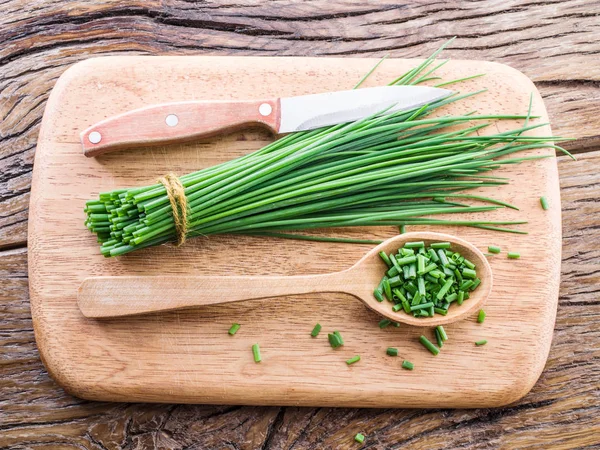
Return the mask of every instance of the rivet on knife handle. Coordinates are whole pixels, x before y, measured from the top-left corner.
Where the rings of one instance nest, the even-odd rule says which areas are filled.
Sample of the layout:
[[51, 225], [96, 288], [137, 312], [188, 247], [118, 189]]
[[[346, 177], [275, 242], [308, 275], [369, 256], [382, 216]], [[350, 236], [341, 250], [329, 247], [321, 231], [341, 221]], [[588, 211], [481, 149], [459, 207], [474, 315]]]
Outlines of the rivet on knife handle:
[[84, 154], [90, 157], [126, 148], [184, 142], [242, 128], [253, 124], [266, 127], [278, 133], [280, 120], [280, 100], [276, 99], [259, 101], [209, 102], [192, 101], [155, 105], [131, 111], [107, 119], [92, 126], [80, 134]]

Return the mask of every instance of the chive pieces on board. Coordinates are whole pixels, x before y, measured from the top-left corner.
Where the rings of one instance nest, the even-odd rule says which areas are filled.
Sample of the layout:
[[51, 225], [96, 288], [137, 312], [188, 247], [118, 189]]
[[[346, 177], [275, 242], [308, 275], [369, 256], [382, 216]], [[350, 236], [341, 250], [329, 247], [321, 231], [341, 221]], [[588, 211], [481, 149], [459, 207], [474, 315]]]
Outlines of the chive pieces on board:
[[511, 259], [519, 259], [520, 257], [520, 253], [516, 252], [508, 252], [507, 255], [508, 258]]
[[254, 344], [252, 347], [252, 349], [254, 360], [257, 363], [261, 362], [261, 356], [259, 344]]
[[233, 336], [234, 335], [236, 334], [239, 329], [240, 329], [241, 325], [237, 323], [233, 323], [228, 331], [229, 334]]
[[314, 327], [311, 333], [312, 338], [313, 337], [317, 337], [321, 330], [322, 327], [318, 322]]
[[497, 254], [501, 252], [501, 248], [498, 246], [488, 246], [488, 252], [493, 254]]
[[[415, 317], [431, 317], [436, 314], [447, 315], [451, 304], [456, 301], [457, 305], [461, 305], [463, 301], [469, 298], [468, 293], [476, 289], [482, 281], [477, 276], [477, 269], [474, 263], [467, 259], [458, 252], [452, 251], [450, 242], [433, 242], [428, 245], [422, 241], [406, 242], [403, 247], [389, 254], [380, 251], [380, 256], [388, 268], [379, 285], [374, 291], [375, 298], [381, 303], [385, 298], [393, 304], [391, 309], [395, 312], [402, 310], [407, 314], [411, 314]], [[385, 318], [379, 324], [380, 328], [386, 328], [391, 322]]]
[[541, 197], [540, 198], [540, 203], [543, 210], [548, 210], [549, 208], [549, 204], [547, 199], [545, 199], [547, 198], [543, 196]]
[[357, 355], [351, 358], [346, 361], [347, 365], [351, 365], [359, 361], [360, 361], [360, 355]]
[[359, 433], [357, 433], [354, 438], [356, 442], [363, 444], [365, 440], [365, 436], [363, 434]]
[[404, 360], [402, 363], [402, 368], [409, 370], [413, 370], [414, 368], [414, 364], [407, 360]]

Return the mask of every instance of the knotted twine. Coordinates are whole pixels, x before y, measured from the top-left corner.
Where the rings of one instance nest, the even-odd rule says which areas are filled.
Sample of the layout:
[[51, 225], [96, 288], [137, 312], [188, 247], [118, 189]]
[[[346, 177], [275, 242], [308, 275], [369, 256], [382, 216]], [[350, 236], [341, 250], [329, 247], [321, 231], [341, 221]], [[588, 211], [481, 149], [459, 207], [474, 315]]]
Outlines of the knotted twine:
[[188, 223], [187, 218], [188, 209], [187, 200], [184, 187], [179, 179], [174, 173], [171, 172], [158, 179], [158, 182], [162, 184], [165, 188], [171, 205], [173, 218], [177, 235], [176, 246], [180, 246], [185, 243], [187, 234]]

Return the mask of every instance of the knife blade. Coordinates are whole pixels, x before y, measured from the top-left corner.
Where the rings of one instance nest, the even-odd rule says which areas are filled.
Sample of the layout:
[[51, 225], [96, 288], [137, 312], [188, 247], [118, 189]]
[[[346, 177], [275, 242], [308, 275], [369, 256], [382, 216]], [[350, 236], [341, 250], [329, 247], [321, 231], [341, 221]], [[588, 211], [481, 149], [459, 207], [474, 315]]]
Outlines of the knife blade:
[[202, 101], [180, 102], [154, 105], [126, 112], [97, 123], [82, 132], [80, 136], [84, 154], [89, 157], [125, 148], [183, 142], [238, 129], [250, 125], [258, 125], [268, 128], [275, 133], [287, 133], [314, 129], [341, 123], [351, 122], [386, 110], [389, 112], [416, 108], [449, 96], [452, 92], [445, 89], [417, 86], [387, 86], [344, 91], [340, 91], [266, 100], [240, 101]]

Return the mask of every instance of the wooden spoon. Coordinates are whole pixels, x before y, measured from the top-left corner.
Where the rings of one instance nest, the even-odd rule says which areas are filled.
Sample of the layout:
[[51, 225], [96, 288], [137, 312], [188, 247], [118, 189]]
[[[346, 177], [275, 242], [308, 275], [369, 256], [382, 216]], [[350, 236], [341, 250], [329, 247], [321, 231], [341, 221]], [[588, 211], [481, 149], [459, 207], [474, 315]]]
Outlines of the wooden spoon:
[[[150, 276], [94, 277], [85, 279], [78, 291], [78, 305], [84, 316], [91, 318], [109, 318], [255, 299], [292, 295], [316, 293], [344, 293], [353, 295], [371, 309], [390, 320], [416, 326], [434, 326], [447, 324], [462, 319], [481, 307], [491, 292], [493, 281], [491, 268], [484, 255], [470, 243], [451, 235], [429, 232], [416, 232], [399, 235], [386, 241], [371, 250], [353, 266], [341, 272], [316, 275], [284, 276]], [[436, 314], [429, 318], [417, 318], [402, 311], [394, 312], [390, 301], [378, 302], [372, 294], [388, 268], [377, 254], [382, 250], [389, 254], [411, 241], [424, 241], [426, 245], [433, 242], [451, 242], [452, 248], [474, 263], [481, 283], [468, 300], [461, 305], [452, 304], [446, 316]]]

